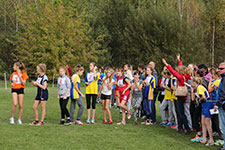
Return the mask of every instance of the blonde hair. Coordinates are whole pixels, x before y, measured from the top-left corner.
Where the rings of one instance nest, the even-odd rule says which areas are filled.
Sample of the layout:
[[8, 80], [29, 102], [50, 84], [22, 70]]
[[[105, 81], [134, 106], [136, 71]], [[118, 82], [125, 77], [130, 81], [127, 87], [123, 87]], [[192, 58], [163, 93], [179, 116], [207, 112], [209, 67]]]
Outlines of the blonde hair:
[[185, 73], [186, 75], [187, 69], [185, 66], [181, 65], [182, 66], [178, 66], [179, 73], [184, 75]]
[[69, 74], [68, 70], [65, 66], [61, 66], [60, 65], [59, 70], [62, 69], [64, 70], [66, 75], [69, 76]]
[[36, 66], [39, 67], [42, 72], [45, 73], [46, 71], [46, 65], [43, 63], [41, 63]]

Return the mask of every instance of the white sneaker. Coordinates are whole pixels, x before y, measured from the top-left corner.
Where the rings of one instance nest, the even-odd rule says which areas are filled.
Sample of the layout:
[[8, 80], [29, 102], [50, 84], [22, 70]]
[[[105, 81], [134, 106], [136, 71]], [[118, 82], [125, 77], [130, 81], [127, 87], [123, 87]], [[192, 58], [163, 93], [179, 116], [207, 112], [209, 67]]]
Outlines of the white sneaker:
[[13, 125], [15, 124], [14, 119], [12, 116], [10, 119], [10, 124]]
[[91, 122], [91, 124], [94, 124], [95, 123], [95, 119], [92, 119]]
[[19, 118], [17, 122], [20, 126], [22, 123], [21, 118], [20, 120]]
[[90, 124], [90, 119], [87, 119], [86, 123], [89, 124]]

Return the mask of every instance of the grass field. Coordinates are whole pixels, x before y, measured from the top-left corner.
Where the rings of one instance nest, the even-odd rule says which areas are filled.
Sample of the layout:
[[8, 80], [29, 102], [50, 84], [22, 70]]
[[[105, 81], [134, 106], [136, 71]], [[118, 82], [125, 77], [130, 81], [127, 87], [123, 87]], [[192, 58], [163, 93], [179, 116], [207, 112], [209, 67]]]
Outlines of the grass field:
[[[204, 145], [197, 143], [191, 143], [189, 139], [195, 135], [186, 136], [186, 135], [177, 134], [174, 129], [164, 127], [160, 127], [156, 125], [150, 126], [146, 126], [142, 125], [134, 126], [132, 119], [128, 121], [126, 126], [117, 126], [116, 124], [110, 125], [103, 125], [102, 122], [103, 118], [101, 105], [97, 105], [96, 124], [92, 125], [76, 126], [78, 125], [64, 126], [57, 125], [60, 119], [60, 113], [58, 101], [56, 97], [56, 88], [49, 88], [50, 97], [47, 103], [47, 111], [45, 125], [41, 127], [35, 126], [29, 126], [28, 124], [34, 120], [32, 106], [36, 92], [36, 88], [28, 86], [25, 90], [25, 95], [23, 117], [23, 125], [10, 125], [9, 121], [12, 103], [10, 89], [6, 90], [0, 87], [0, 150], [9, 149], [19, 149], [23, 150], [28, 149], [42, 149], [46, 150], [51, 149], [79, 149], [83, 150], [87, 149], [100, 150], [111, 149], [148, 150], [198, 150], [217, 149], [214, 147], [205, 147]], [[120, 122], [121, 116], [115, 109], [111, 109], [114, 122]], [[85, 122], [86, 118], [86, 109], [81, 121]], [[158, 121], [160, 121], [160, 115], [158, 110], [157, 113]], [[157, 109], [159, 104], [157, 102]], [[17, 121], [17, 114], [15, 120]], [[78, 108], [74, 111], [77, 112]], [[18, 114], [18, 109], [16, 113]]]

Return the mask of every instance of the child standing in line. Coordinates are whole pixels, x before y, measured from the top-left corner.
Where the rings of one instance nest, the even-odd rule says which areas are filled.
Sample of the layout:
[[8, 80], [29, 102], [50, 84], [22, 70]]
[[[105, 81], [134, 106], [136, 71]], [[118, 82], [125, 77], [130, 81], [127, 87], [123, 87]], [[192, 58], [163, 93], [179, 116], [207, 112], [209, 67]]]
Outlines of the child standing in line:
[[[115, 83], [115, 80], [113, 79], [114, 75], [114, 73], [113, 69], [109, 68], [106, 73], [106, 77], [103, 78], [103, 83], [101, 87], [100, 88], [98, 96], [101, 97], [103, 109], [104, 121], [103, 123], [106, 124], [111, 124], [113, 123], [111, 113], [109, 107], [110, 102], [112, 93], [112, 88]], [[109, 118], [109, 122], [107, 121], [106, 116], [106, 111], [107, 111]]]
[[[59, 70], [60, 77], [58, 79], [58, 85], [57, 83], [58, 91], [58, 98], [60, 106], [61, 112], [61, 119], [59, 124], [62, 125], [69, 125], [71, 121], [70, 120], [70, 115], [67, 108], [67, 104], [69, 100], [70, 95], [70, 91], [71, 85], [70, 80], [67, 75], [68, 73], [66, 68], [64, 67], [60, 67]], [[67, 119], [65, 123], [65, 116], [67, 117], [66, 120]]]
[[[86, 85], [86, 96], [87, 106], [88, 118], [86, 122], [88, 124], [94, 124], [95, 122], [96, 103], [97, 96], [98, 92], [98, 84], [97, 86], [98, 77], [96, 73], [95, 66], [96, 66], [94, 62], [91, 62], [89, 66], [90, 72], [87, 73], [84, 81]], [[90, 108], [91, 104], [91, 98], [92, 100], [92, 121], [90, 118], [91, 112]]]
[[138, 109], [140, 108], [142, 100], [142, 93], [143, 81], [140, 79], [139, 72], [135, 71], [134, 74], [134, 80], [132, 82], [132, 86], [131, 88], [133, 92], [132, 97], [132, 105], [134, 109], [134, 125], [137, 125], [138, 124], [137, 117], [138, 113]]
[[[102, 84], [102, 81], [105, 76], [104, 70], [102, 66], [99, 70], [100, 72], [99, 71], [100, 75], [98, 81], [98, 93], [99, 91], [99, 90]], [[97, 97], [97, 103], [101, 104], [101, 98], [99, 97]]]
[[123, 69], [121, 68], [122, 69], [118, 69], [117, 76], [118, 74], [117, 80], [117, 84], [119, 88], [120, 102], [120, 107], [122, 110], [122, 121], [116, 124], [119, 125], [124, 125], [126, 124], [126, 120], [125, 119], [126, 115], [125, 111], [128, 111], [127, 103], [130, 97], [130, 90], [129, 90], [131, 86], [130, 80], [126, 77], [123, 74]]
[[[37, 79], [36, 81], [32, 81], [32, 84], [37, 87], [37, 95], [35, 99], [35, 101], [33, 105], [33, 109], [35, 116], [35, 121], [29, 124], [32, 125], [44, 125], [44, 120], [46, 113], [46, 103], [48, 99], [48, 87], [47, 89], [48, 78], [45, 73], [46, 71], [46, 65], [41, 63], [37, 67], [37, 73], [39, 74]], [[41, 105], [41, 109], [42, 113], [41, 117], [41, 121], [39, 123], [38, 111], [38, 107], [40, 103]]]
[[[72, 124], [77, 124], [82, 126], [83, 124], [80, 120], [82, 116], [84, 109], [84, 104], [82, 100], [82, 98], [86, 98], [85, 97], [81, 91], [80, 88], [80, 76], [82, 76], [84, 71], [84, 68], [80, 65], [78, 65], [77, 68], [76, 75], [75, 73], [72, 77], [71, 95], [71, 103], [70, 112], [71, 122], [72, 122], [74, 123]], [[76, 120], [77, 121], [73, 122], [74, 121], [74, 117], [73, 119], [74, 113], [76, 103], [77, 101], [77, 103], [79, 107], [79, 108]]]
[[156, 85], [154, 76], [152, 76], [153, 70], [150, 66], [147, 66], [146, 68], [146, 72], [147, 76], [144, 82], [144, 89], [143, 100], [143, 104], [145, 108], [144, 110], [146, 111], [146, 115], [147, 121], [146, 119], [145, 125], [150, 125], [152, 124], [150, 119], [153, 119], [151, 118], [153, 105], [154, 104], [153, 101], [153, 96], [154, 88], [156, 88]]
[[[171, 95], [172, 97], [171, 82], [171, 74], [168, 70], [167, 72], [165, 72], [166, 77], [168, 81], [166, 84], [162, 85], [165, 90], [165, 95], [164, 99], [161, 104], [160, 107], [160, 111], [162, 119], [162, 122], [158, 125], [164, 125], [170, 127], [172, 126], [173, 115], [172, 106]], [[168, 106], [169, 117], [168, 122], [167, 124], [167, 122], [166, 111], [165, 111]]]
[[12, 74], [10, 78], [12, 82], [11, 89], [12, 87], [12, 101], [13, 99], [12, 109], [11, 113], [10, 124], [15, 124], [14, 120], [14, 116], [17, 105], [17, 100], [18, 98], [19, 106], [19, 111], [18, 122], [17, 122], [19, 125], [22, 124], [22, 119], [21, 121], [23, 108], [24, 94], [24, 90], [26, 82], [27, 79], [29, 78], [25, 71], [25, 65], [23, 63], [17, 62], [15, 64], [14, 62], [13, 68], [14, 72]]
[[[206, 145], [206, 146], [210, 146], [214, 145], [213, 135], [212, 132], [211, 119], [212, 115], [210, 113], [210, 109], [213, 109], [214, 107], [213, 102], [210, 101], [210, 99], [209, 94], [207, 90], [202, 84], [202, 80], [199, 78], [194, 78], [193, 81], [192, 86], [193, 88], [197, 88], [196, 95], [198, 98], [199, 96], [199, 101], [201, 102], [202, 108], [201, 117], [202, 129], [203, 135], [201, 139], [200, 138], [200, 142]], [[206, 137], [207, 135], [207, 131], [209, 135], [209, 140], [207, 141]]]

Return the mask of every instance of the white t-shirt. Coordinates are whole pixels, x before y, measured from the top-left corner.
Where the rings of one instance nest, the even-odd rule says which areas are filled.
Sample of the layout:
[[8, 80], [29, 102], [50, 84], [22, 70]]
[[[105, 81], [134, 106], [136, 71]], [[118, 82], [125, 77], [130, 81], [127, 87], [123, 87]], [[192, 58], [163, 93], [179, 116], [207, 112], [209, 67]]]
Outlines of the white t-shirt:
[[[112, 89], [109, 89], [109, 85], [113, 83], [114, 82], [116, 81], [113, 79], [112, 79], [110, 84], [108, 84], [109, 80], [110, 79], [108, 79], [104, 81], [103, 86], [101, 93], [105, 95], [112, 95]], [[106, 77], [103, 78], [103, 79], [104, 80]]]

